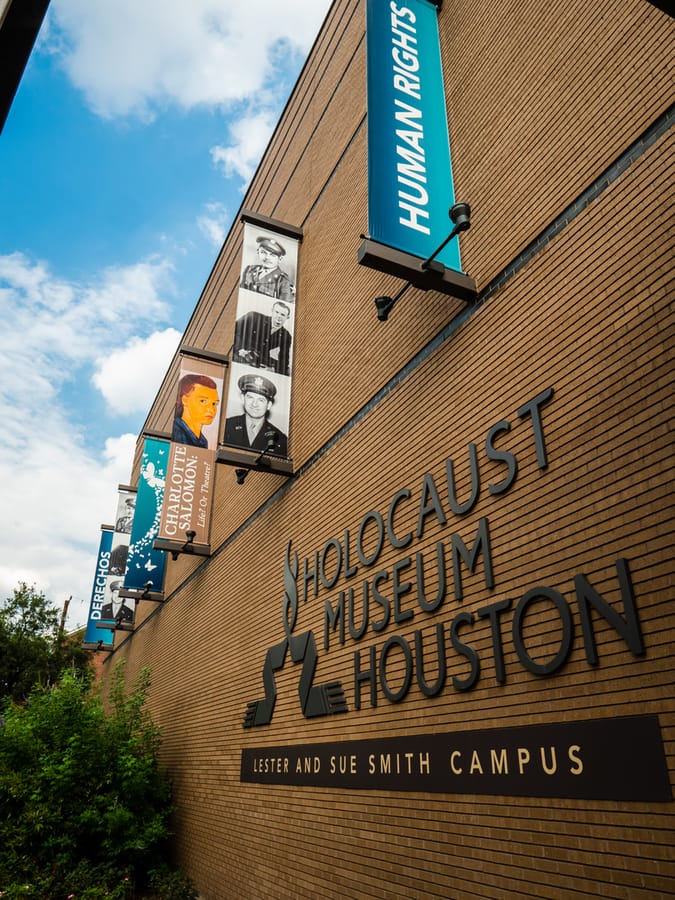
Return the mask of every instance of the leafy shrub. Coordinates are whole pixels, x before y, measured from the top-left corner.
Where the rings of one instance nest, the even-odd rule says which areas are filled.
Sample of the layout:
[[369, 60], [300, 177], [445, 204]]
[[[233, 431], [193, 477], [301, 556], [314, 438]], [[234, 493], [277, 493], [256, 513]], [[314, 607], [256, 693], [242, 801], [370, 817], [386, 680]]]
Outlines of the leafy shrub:
[[149, 682], [149, 670], [142, 671], [128, 697], [124, 693], [123, 668], [120, 664], [112, 675], [107, 712], [98, 689], [68, 673], [52, 688], [36, 687], [25, 706], [5, 701], [0, 738], [0, 892], [5, 900], [23, 897], [45, 900], [91, 900], [133, 897], [148, 887], [151, 871], [165, 871], [172, 786], [158, 765], [159, 732], [144, 708]]
[[150, 873], [148, 881], [150, 887], [156, 900], [197, 900], [198, 894], [192, 882], [181, 873], [170, 869], [168, 866], [164, 866]]
[[57, 610], [51, 606], [44, 594], [22, 581], [10, 597], [0, 602], [0, 699], [8, 696], [18, 702], [24, 701], [37, 683], [46, 686], [57, 681], [62, 671], [68, 667], [83, 677], [91, 675], [91, 654], [81, 646], [81, 637], [65, 635], [59, 626], [59, 618]]

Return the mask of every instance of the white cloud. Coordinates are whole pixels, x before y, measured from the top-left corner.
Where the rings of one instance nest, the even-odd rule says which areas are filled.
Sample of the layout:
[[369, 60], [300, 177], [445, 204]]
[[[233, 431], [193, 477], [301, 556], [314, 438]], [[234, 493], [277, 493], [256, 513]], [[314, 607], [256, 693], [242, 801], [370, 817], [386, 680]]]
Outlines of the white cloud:
[[73, 596], [68, 622], [73, 627], [86, 621], [100, 524], [112, 522], [115, 513], [117, 484], [129, 482], [136, 435], [127, 435], [107, 441], [99, 456], [85, 449], [79, 436], [60, 411], [52, 411], [33, 421], [35, 431], [26, 437], [21, 453], [6, 447], [0, 459], [0, 482], [3, 486], [3, 516], [0, 525], [0, 540], [4, 549], [0, 566], [0, 597], [9, 597], [19, 580], [34, 584], [54, 603], [61, 606], [66, 598]]
[[[147, 260], [130, 266], [110, 267], [103, 272], [97, 281], [86, 285], [77, 285], [52, 277], [45, 263], [34, 263], [21, 253], [0, 256], [0, 299], [3, 305], [6, 326], [0, 335], [2, 389], [19, 372], [23, 380], [30, 361], [44, 362], [29, 372], [29, 378], [38, 378], [48, 372], [51, 383], [67, 379], [74, 363], [90, 362], [116, 344], [123, 344], [138, 327], [168, 319], [169, 307], [161, 295], [171, 289], [171, 265], [164, 259]], [[16, 343], [15, 334], [21, 335], [21, 341]]]
[[[0, 310], [4, 327], [0, 333], [0, 417], [4, 423], [0, 465], [0, 483], [3, 487], [3, 515], [0, 519], [0, 593], [8, 597], [20, 579], [34, 584], [58, 605], [73, 594], [69, 624], [85, 623], [100, 524], [110, 522], [115, 513], [117, 484], [129, 482], [136, 436], [129, 433], [112, 437], [93, 447], [87, 428], [68, 413], [67, 392], [98, 374], [101, 390], [112, 391], [120, 382], [104, 372], [99, 360], [117, 358], [129, 364], [144, 389], [157, 391], [160, 367], [165, 370], [180, 338], [176, 330], [152, 331], [169, 312], [161, 294], [170, 288], [168, 263], [158, 259], [106, 270], [85, 286], [54, 277], [45, 264], [32, 261], [21, 253], [0, 256]], [[90, 421], [104, 420], [104, 410], [94, 408], [87, 409]], [[140, 371], [139, 355], [145, 354], [145, 367]], [[143, 395], [143, 412], [151, 405]]]
[[[171, 328], [167, 297], [172, 293], [172, 267], [165, 258], [147, 258], [134, 265], [110, 267], [83, 284], [55, 277], [46, 264], [17, 253], [0, 256], [0, 416], [3, 422], [0, 479], [3, 489], [3, 515], [0, 519], [0, 597], [8, 596], [21, 579], [34, 584], [59, 605], [72, 594], [69, 625], [85, 623], [101, 523], [111, 522], [115, 512], [117, 484], [129, 481], [136, 438], [134, 433], [92, 438], [115, 430], [109, 415], [147, 412], [181, 335]], [[230, 120], [229, 141], [213, 150], [212, 160], [232, 176], [247, 180], [258, 164], [291, 78], [317, 31], [331, 0], [258, 0], [256, 4], [225, 0], [52, 0], [39, 50], [58, 59], [93, 111], [105, 118], [134, 115], [150, 121], [164, 108], [219, 107], [231, 116], [243, 110], [240, 121]], [[226, 234], [227, 216], [222, 204], [207, 204], [197, 223], [203, 234], [218, 247]], [[98, 426], [88, 428], [75, 404], [86, 394], [88, 421]]]
[[109, 267], [103, 272], [99, 282], [86, 288], [83, 297], [86, 307], [94, 310], [97, 319], [118, 326], [122, 323], [156, 320], [167, 316], [168, 308], [161, 295], [162, 290], [169, 287], [172, 266], [167, 260], [156, 257], [131, 265]]
[[276, 113], [266, 110], [255, 114], [248, 115], [233, 122], [230, 127], [230, 133], [233, 143], [228, 146], [216, 146], [211, 149], [212, 161], [222, 169], [226, 177], [237, 175], [247, 184], [251, 179], [266, 147], [276, 123]]
[[[118, 437], [110, 437], [105, 442], [104, 457], [106, 461], [106, 471], [110, 473], [113, 478], [114, 486], [123, 483], [128, 483], [131, 472], [137, 439], [137, 434], [126, 433]], [[117, 509], [114, 502], [113, 511]]]
[[223, 243], [230, 223], [230, 217], [226, 207], [222, 203], [216, 202], [206, 203], [204, 209], [204, 213], [198, 217], [197, 222], [199, 229], [213, 247], [219, 250]]
[[123, 0], [54, 0], [50, 10], [59, 31], [54, 38], [59, 44], [69, 76], [98, 114], [105, 117], [133, 114], [151, 118], [165, 104], [176, 104], [185, 109], [198, 105], [225, 105], [251, 96], [262, 88], [273, 67], [279, 64], [278, 46], [287, 44], [289, 53], [308, 50], [329, 5], [329, 0], [259, 0], [255, 4], [232, 0]]
[[92, 380], [107, 402], [109, 409], [116, 413], [125, 414], [132, 412], [144, 413], [148, 411], [154, 400], [163, 378], [178, 347], [182, 334], [175, 329], [169, 328], [163, 331], [153, 333], [146, 338], [132, 338], [128, 345], [111, 352], [99, 362]]

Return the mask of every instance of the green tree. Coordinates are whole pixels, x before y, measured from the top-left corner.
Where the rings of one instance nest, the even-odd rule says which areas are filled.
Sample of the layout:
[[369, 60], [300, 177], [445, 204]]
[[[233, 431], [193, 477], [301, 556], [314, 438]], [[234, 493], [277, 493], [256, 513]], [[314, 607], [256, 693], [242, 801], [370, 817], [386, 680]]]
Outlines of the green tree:
[[50, 605], [44, 594], [21, 581], [11, 597], [6, 599], [0, 607], [0, 699], [7, 696], [17, 701], [26, 700], [35, 684], [47, 685], [55, 681], [66, 666], [85, 674], [90, 666], [91, 655], [81, 647], [81, 642], [71, 640], [60, 632], [58, 610]]
[[125, 695], [122, 663], [112, 673], [107, 705], [102, 702], [101, 687], [66, 672], [55, 686], [34, 688], [28, 703], [20, 704], [5, 700], [0, 731], [0, 891], [6, 898], [27, 897], [43, 900], [65, 900], [69, 895], [79, 898], [126, 897], [153, 884], [170, 883], [172, 887], [157, 896], [188, 899], [197, 896], [188, 880], [166, 868], [166, 857], [171, 798], [170, 781], [157, 762], [160, 736], [144, 706], [149, 683], [149, 670], [141, 672], [129, 694]]

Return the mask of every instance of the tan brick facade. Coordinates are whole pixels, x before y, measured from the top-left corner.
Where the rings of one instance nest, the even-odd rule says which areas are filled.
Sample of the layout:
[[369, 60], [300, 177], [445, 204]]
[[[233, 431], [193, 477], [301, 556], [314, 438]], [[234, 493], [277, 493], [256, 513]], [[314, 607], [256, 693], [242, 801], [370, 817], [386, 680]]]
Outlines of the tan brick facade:
[[[673, 678], [672, 352], [673, 138], [668, 118], [672, 98], [673, 20], [644, 0], [596, 5], [574, 1], [563, 7], [532, 0], [514, 6], [446, 1], [439, 16], [456, 196], [472, 204], [473, 226], [461, 239], [463, 267], [478, 282], [479, 300], [471, 306], [434, 292], [407, 291], [386, 325], [376, 320], [374, 297], [399, 290], [400, 280], [357, 265], [356, 254], [367, 223], [364, 2], [335, 1], [242, 206], [302, 228], [291, 429], [295, 478], [253, 472], [238, 486], [231, 466], [217, 466], [210, 558], [168, 560], [164, 604], [140, 602], [134, 634], [119, 634], [105, 669], [126, 657], [129, 679], [142, 665], [152, 665], [151, 709], [163, 732], [163, 758], [175, 777], [177, 858], [207, 899], [295, 897], [664, 898], [674, 893], [673, 803], [241, 783], [241, 750], [496, 729], [657, 715], [671, 778], [674, 765]], [[264, 695], [262, 671], [268, 649], [283, 639], [284, 561], [289, 540], [299, 559], [297, 632], [314, 631], [319, 654], [315, 683], [342, 680], [350, 712], [307, 720], [298, 703], [299, 667], [288, 661], [276, 674], [278, 697], [270, 725], [243, 729], [246, 703]], [[511, 637], [519, 599], [539, 585], [562, 597], [571, 614], [572, 643], [561, 666], [547, 676], [527, 670]], [[235, 221], [185, 333], [184, 344], [224, 353], [232, 347], [243, 225]], [[577, 587], [585, 582], [624, 617], [617, 560], [626, 560], [645, 651], [637, 653], [606, 617], [591, 612], [593, 642], [582, 620]], [[412, 583], [382, 628], [383, 606], [370, 603], [369, 626], [360, 638], [326, 627], [326, 601], [335, 607], [340, 592], [354, 591], [353, 633], [362, 621], [362, 592], [379, 570], [381, 592], [391, 600], [395, 577]], [[554, 604], [533, 600], [521, 623], [522, 641], [535, 667], [553, 659], [565, 640]], [[395, 696], [406, 674], [399, 639], [412, 649], [413, 681], [399, 702], [392, 702], [376, 678], [377, 706], [370, 705], [370, 682], [356, 686], [355, 669], [389, 644], [383, 679]], [[390, 520], [398, 548], [387, 537], [372, 567], [356, 558], [358, 528], [370, 510], [387, 516], [393, 496], [404, 489]], [[149, 429], [169, 432], [177, 367], [175, 360], [146, 422]], [[482, 527], [490, 537], [471, 569], [450, 553], [454, 535], [469, 548]], [[328, 583], [346, 542], [356, 573], [342, 572], [330, 588], [310, 575], [316, 558]], [[472, 689], [457, 689], [470, 675], [470, 658], [451, 643], [451, 623], [481, 663]], [[439, 676], [438, 633], [446, 643], [443, 688], [426, 697], [417, 679], [432, 684]], [[500, 603], [501, 680], [488, 606]], [[375, 517], [363, 526], [362, 551], [375, 551]], [[428, 609], [439, 592], [439, 544], [445, 559], [445, 592], [436, 609]], [[544, 464], [529, 403], [552, 388], [538, 407]], [[475, 503], [470, 504], [472, 444], [480, 482]], [[447, 460], [452, 460], [456, 502], [468, 510], [452, 513]], [[420, 606], [416, 565], [423, 565], [427, 611]]]

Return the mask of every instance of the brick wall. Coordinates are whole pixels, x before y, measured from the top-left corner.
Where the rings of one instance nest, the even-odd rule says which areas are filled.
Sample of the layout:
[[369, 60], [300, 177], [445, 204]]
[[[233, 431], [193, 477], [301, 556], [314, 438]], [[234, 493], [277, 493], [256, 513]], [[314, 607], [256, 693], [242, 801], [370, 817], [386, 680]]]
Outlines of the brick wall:
[[[259, 785], [239, 781], [242, 748], [309, 744], [657, 714], [670, 772], [673, 768], [671, 443], [667, 418], [672, 397], [672, 134], [666, 118], [673, 91], [667, 72], [674, 29], [670, 18], [648, 3], [567, 4], [564, 9], [533, 0], [508, 5], [445, 3], [440, 18], [456, 195], [473, 205], [473, 227], [462, 239], [462, 260], [482, 292], [473, 306], [434, 293], [407, 292], [386, 325], [376, 320], [373, 297], [397, 289], [402, 282], [355, 264], [361, 233], [366, 231], [364, 3], [338, 0], [333, 7], [242, 205], [303, 228], [295, 340], [291, 451], [296, 478], [252, 473], [240, 487], [228, 465], [217, 468], [211, 558], [168, 561], [164, 605], [140, 602], [137, 631], [118, 643], [105, 668], [126, 657], [129, 675], [148, 662], [152, 667], [151, 707], [164, 735], [163, 757], [176, 779], [176, 853], [205, 898], [321, 897], [654, 898], [673, 894], [672, 802], [634, 802]], [[288, 663], [276, 675], [278, 699], [270, 726], [243, 729], [246, 703], [262, 695], [262, 668], [268, 649], [283, 638], [284, 561], [289, 540], [301, 563], [349, 530], [352, 542], [367, 511], [385, 511], [397, 490], [411, 491], [396, 509], [396, 534], [416, 530], [425, 472], [434, 479], [446, 521], [431, 513], [406, 549], [386, 542], [375, 564], [300, 597], [297, 630], [315, 632], [320, 653], [316, 681], [343, 680], [350, 712], [307, 721], [298, 707], [298, 668]], [[420, 609], [415, 588], [401, 602], [413, 615], [380, 631], [370, 628], [358, 639], [330, 632], [324, 646], [325, 604], [352, 585], [360, 612], [363, 581], [409, 557], [426, 561], [428, 597], [439, 591], [436, 549], [457, 534], [470, 546], [482, 521], [489, 530], [493, 579], [489, 584], [484, 553], [463, 575], [459, 598], [448, 554], [445, 597], [433, 613]], [[421, 631], [427, 683], [440, 672], [435, 638], [461, 611], [475, 616], [464, 634], [482, 663], [471, 691], [453, 686], [469, 674], [468, 662], [446, 642], [447, 672], [442, 690], [427, 698], [414, 681], [402, 700], [393, 704], [379, 687], [376, 707], [364, 687], [356, 704], [354, 658], [398, 635], [412, 645]], [[563, 666], [545, 678], [524, 668], [509, 637], [518, 598], [540, 584], [562, 595], [572, 614], [573, 641]], [[184, 343], [226, 353], [232, 343], [242, 229], [235, 221], [186, 331]], [[598, 664], [590, 665], [573, 580], [580, 574], [622, 614], [616, 560], [627, 560], [645, 649], [636, 655], [609, 621], [594, 617]], [[530, 658], [544, 665], [561, 647], [560, 619], [550, 603], [533, 603], [522, 627]], [[480, 489], [474, 506], [463, 514], [450, 513], [446, 460], [452, 460], [458, 502], [470, 497], [469, 445], [476, 444]], [[518, 459], [517, 477], [503, 493], [489, 491], [506, 478], [506, 467], [483, 450], [491, 426], [506, 421], [495, 444]], [[177, 364], [173, 365], [149, 415], [147, 427], [169, 430]], [[549, 387], [554, 393], [540, 409], [548, 465], [538, 461], [531, 420], [517, 411]], [[490, 625], [476, 611], [511, 599], [502, 616], [504, 678], [499, 680]], [[391, 652], [385, 677], [394, 693], [403, 681], [402, 655]], [[547, 228], [552, 236], [533, 251], [522, 253]], [[327, 550], [327, 571], [336, 565], [335, 551]]]

